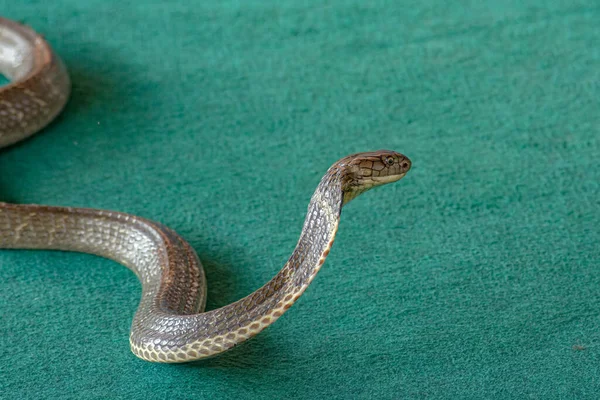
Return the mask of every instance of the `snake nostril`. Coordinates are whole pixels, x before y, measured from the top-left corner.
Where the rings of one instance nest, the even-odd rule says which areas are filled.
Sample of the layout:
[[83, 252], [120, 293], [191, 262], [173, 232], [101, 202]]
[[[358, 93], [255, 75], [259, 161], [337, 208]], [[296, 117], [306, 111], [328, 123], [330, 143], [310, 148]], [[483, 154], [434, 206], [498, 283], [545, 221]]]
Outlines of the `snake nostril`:
[[408, 167], [408, 163], [406, 162], [405, 161], [402, 165], [403, 170], [404, 169], [407, 169]]

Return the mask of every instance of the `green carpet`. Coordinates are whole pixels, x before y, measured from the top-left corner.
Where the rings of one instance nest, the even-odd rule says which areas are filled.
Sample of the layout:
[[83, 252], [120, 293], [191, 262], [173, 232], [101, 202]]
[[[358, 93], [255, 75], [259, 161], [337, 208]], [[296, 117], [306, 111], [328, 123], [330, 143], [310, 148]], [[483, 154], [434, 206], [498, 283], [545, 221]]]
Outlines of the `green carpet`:
[[44, 34], [67, 64], [73, 80], [73, 99], [56, 123], [32, 139], [0, 152], [0, 197], [11, 202], [94, 207], [123, 211], [157, 220], [177, 230], [193, 245], [204, 263], [209, 281], [209, 308], [221, 307], [259, 288], [281, 268], [297, 241], [309, 197], [329, 165], [348, 153], [385, 148], [401, 151], [413, 160], [413, 169], [402, 182], [366, 193], [344, 210], [338, 237], [327, 263], [300, 301], [273, 326], [248, 343], [218, 358], [190, 365], [156, 365], [139, 360], [129, 352], [128, 331], [141, 291], [134, 274], [118, 264], [91, 256], [53, 252], [0, 251], [0, 399], [316, 399], [443, 399], [600, 398], [600, 36], [598, 3], [590, 0], [518, 1], [254, 0], [157, 1], [71, 0], [0, 1], [2, 15], [25, 22]]

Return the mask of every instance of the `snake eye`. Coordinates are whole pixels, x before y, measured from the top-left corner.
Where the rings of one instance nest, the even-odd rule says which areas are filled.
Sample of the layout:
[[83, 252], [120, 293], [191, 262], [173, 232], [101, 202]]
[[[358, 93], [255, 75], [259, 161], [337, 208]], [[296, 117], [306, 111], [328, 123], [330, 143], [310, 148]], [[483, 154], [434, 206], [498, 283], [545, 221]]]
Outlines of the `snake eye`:
[[394, 158], [390, 156], [389, 156], [386, 158], [386, 162], [388, 166], [392, 166], [394, 163]]

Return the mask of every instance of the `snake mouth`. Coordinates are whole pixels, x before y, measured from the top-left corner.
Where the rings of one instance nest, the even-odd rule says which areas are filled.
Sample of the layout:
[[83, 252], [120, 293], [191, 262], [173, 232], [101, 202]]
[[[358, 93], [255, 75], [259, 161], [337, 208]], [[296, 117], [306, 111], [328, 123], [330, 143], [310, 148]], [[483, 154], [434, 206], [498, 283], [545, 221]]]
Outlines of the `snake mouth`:
[[403, 178], [406, 174], [407, 173], [401, 173], [403, 174], [399, 174], [389, 175], [385, 176], [371, 177], [372, 181], [378, 184], [385, 184], [394, 182], [399, 180]]

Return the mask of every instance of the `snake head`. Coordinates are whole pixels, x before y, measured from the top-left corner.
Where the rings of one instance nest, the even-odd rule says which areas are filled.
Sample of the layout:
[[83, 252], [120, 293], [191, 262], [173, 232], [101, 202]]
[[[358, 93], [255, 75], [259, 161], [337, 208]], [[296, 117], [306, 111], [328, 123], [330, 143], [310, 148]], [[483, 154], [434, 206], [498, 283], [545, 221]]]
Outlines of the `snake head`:
[[402, 154], [393, 151], [385, 150], [379, 150], [379, 151], [360, 153], [355, 154], [345, 157], [332, 166], [338, 171], [341, 180], [343, 195], [343, 204], [347, 203], [361, 194], [375, 187], [401, 180], [411, 168], [411, 162], [409, 158]]

